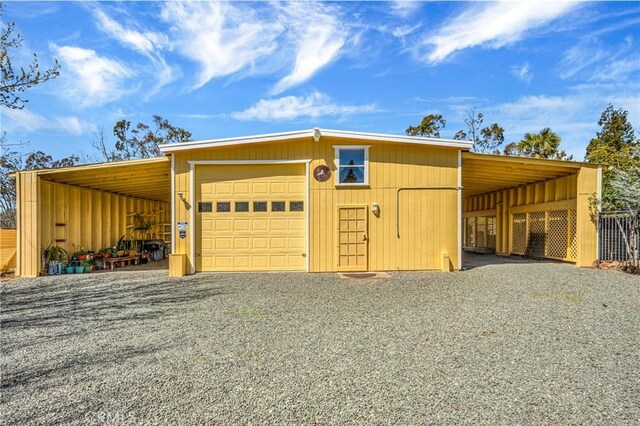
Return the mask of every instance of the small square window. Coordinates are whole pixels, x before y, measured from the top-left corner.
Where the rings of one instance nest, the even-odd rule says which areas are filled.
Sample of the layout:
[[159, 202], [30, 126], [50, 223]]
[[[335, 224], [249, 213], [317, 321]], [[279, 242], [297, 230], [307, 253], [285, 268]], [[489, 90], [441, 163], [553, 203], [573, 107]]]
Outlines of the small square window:
[[230, 212], [230, 202], [217, 202], [216, 205], [216, 211], [219, 212]]
[[253, 204], [253, 211], [256, 212], [266, 212], [267, 210], [267, 202], [263, 201], [254, 201]]
[[302, 201], [290, 201], [290, 211], [304, 211], [304, 202]]
[[249, 202], [235, 202], [235, 211], [238, 212], [248, 212], [249, 210]]
[[271, 205], [272, 205], [271, 211], [274, 212], [282, 212], [286, 210], [285, 205], [286, 203], [283, 201], [272, 201]]
[[212, 202], [199, 202], [198, 205], [198, 212], [202, 213], [207, 212], [212, 212]]
[[336, 185], [364, 185], [368, 184], [368, 146], [336, 146], [337, 181]]

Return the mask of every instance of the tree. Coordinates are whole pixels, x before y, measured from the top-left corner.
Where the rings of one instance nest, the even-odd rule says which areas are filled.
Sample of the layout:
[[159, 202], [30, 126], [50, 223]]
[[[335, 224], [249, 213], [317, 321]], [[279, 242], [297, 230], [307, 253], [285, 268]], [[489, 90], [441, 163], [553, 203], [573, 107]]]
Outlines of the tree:
[[154, 115], [153, 118], [155, 129], [151, 130], [150, 126], [139, 122], [135, 127], [131, 127], [131, 122], [127, 120], [120, 120], [114, 125], [113, 132], [116, 137], [115, 152], [106, 155], [106, 161], [122, 160], [126, 160], [138, 158], [147, 158], [156, 157], [161, 155], [159, 148], [160, 144], [188, 141], [191, 136], [190, 132], [182, 128], [174, 126], [158, 115]]
[[418, 126], [409, 126], [405, 131], [407, 135], [412, 136], [418, 136], [440, 138], [440, 130], [446, 126], [446, 121], [441, 114], [431, 114], [424, 117], [421, 122]]
[[610, 103], [602, 113], [598, 123], [601, 129], [589, 143], [586, 150], [586, 161], [603, 164], [610, 166], [604, 169], [602, 177], [602, 187], [601, 200], [597, 200], [595, 195], [591, 197], [592, 213], [594, 219], [599, 210], [623, 210], [627, 209], [621, 191], [615, 187], [614, 182], [618, 182], [618, 187], [623, 186], [619, 183], [626, 180], [625, 175], [637, 176], [640, 169], [640, 140], [635, 138], [633, 127], [628, 119], [628, 112], [622, 109], [616, 109]]
[[484, 116], [482, 113], [476, 113], [475, 106], [466, 110], [465, 123], [469, 131], [461, 130], [455, 134], [454, 139], [463, 140], [469, 140], [474, 143], [473, 150], [475, 152], [498, 154], [500, 145], [504, 142], [504, 129], [495, 122], [489, 126], [483, 128]]
[[7, 229], [11, 229], [16, 227], [16, 191], [15, 180], [10, 174], [20, 170], [30, 170], [71, 166], [77, 163], [79, 159], [76, 155], [56, 160], [42, 151], [36, 151], [29, 154], [23, 162], [23, 155], [12, 149], [12, 146], [6, 143], [6, 135], [2, 134], [0, 141], [0, 148], [1, 152], [0, 161], [0, 228]]
[[569, 160], [573, 160], [573, 156], [568, 155], [564, 150], [560, 150], [561, 137], [549, 128], [545, 128], [537, 133], [526, 133], [521, 141], [517, 143], [513, 142], [509, 144], [505, 147], [504, 154], [509, 155], [536, 158], [554, 159]]
[[[19, 71], [15, 70], [12, 61], [11, 49], [19, 48], [22, 44], [23, 38], [16, 31], [15, 22], [3, 22], [0, 37], [0, 69], [2, 76], [2, 80], [0, 83], [0, 105], [13, 109], [22, 109], [27, 100], [20, 97], [21, 93], [34, 86], [45, 82], [59, 76], [59, 70], [60, 66], [57, 60], [54, 61], [54, 67], [42, 71], [40, 70], [38, 58], [34, 52], [33, 56], [33, 60], [27, 67], [20, 66]], [[0, 2], [0, 16], [2, 16], [4, 11], [4, 7]]]
[[610, 190], [610, 182], [617, 171], [629, 171], [640, 168], [640, 139], [636, 139], [633, 128], [628, 119], [628, 112], [622, 109], [616, 109], [610, 103], [602, 113], [598, 123], [601, 129], [589, 143], [586, 150], [586, 161], [591, 162], [605, 164], [613, 167], [603, 173], [603, 194]]

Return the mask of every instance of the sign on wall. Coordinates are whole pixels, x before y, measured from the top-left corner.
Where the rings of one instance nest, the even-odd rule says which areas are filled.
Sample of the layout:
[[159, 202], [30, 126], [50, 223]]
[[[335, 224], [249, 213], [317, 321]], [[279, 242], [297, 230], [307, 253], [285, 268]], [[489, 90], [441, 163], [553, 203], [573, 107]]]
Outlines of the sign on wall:
[[318, 165], [314, 170], [313, 174], [315, 179], [319, 182], [324, 182], [328, 180], [331, 176], [331, 171], [329, 167], [325, 165]]
[[181, 239], [185, 239], [188, 226], [188, 222], [178, 222], [177, 224], [177, 228], [179, 232], [179, 236]]

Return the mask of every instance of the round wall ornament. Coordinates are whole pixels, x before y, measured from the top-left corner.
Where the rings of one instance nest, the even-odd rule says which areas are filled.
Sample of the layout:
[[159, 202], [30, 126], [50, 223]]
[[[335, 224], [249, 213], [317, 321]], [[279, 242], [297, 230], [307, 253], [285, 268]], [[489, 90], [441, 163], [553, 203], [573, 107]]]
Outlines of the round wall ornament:
[[313, 174], [315, 179], [320, 182], [324, 182], [328, 180], [331, 176], [331, 171], [329, 167], [325, 165], [318, 165], [314, 170]]

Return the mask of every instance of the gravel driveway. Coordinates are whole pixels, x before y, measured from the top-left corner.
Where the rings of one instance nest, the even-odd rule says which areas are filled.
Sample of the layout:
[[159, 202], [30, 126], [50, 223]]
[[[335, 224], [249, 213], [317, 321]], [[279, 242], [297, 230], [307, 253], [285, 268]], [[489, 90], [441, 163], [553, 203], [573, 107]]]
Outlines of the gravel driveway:
[[332, 274], [201, 274], [177, 280], [167, 279], [166, 271], [124, 272], [14, 280], [3, 283], [1, 297], [2, 405], [2, 424], [232, 424], [326, 424], [349, 423], [386, 424], [462, 423], [471, 424], [638, 424], [640, 420], [640, 278], [615, 272], [579, 269], [563, 264], [518, 262], [485, 266], [471, 262], [478, 267], [458, 273], [391, 273], [388, 278], [344, 279]]

